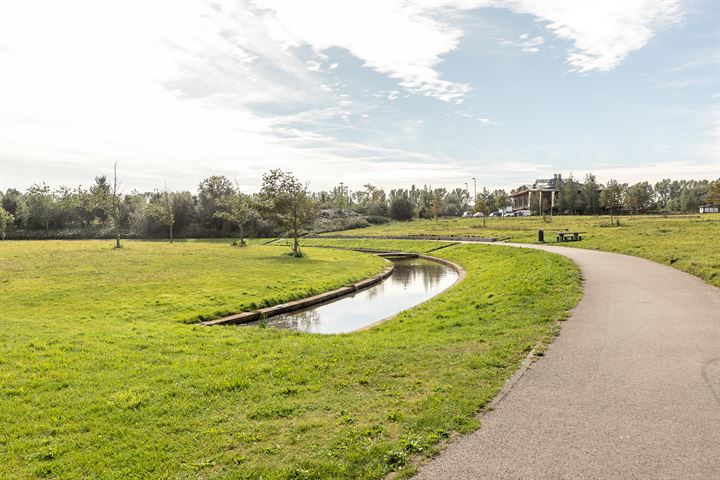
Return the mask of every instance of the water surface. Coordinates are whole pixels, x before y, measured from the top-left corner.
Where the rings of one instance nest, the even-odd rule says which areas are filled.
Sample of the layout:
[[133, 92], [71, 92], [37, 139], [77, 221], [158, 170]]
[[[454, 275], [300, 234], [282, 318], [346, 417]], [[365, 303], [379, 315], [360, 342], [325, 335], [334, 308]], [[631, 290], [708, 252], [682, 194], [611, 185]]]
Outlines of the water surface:
[[267, 319], [267, 325], [272, 327], [287, 328], [305, 332], [330, 334], [350, 332], [372, 324], [412, 307], [438, 294], [453, 284], [459, 276], [454, 269], [438, 262], [419, 259], [392, 259], [395, 269], [389, 277], [379, 284], [348, 296], [294, 312], [280, 315]]

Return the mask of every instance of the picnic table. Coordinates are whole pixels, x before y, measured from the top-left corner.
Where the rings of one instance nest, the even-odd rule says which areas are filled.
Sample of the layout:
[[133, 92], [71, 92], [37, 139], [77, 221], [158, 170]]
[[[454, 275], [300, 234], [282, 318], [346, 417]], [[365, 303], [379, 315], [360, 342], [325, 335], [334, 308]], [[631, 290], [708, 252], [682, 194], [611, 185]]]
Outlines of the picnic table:
[[582, 234], [587, 233], [585, 232], [558, 231], [557, 236], [557, 242], [580, 241], [582, 240]]

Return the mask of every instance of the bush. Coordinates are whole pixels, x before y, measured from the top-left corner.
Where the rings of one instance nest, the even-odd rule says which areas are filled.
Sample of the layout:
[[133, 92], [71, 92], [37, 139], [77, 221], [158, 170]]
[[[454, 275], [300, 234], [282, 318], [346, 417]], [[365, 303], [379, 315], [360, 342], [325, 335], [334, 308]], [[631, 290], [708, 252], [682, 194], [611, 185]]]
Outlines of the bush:
[[370, 215], [366, 217], [366, 219], [370, 224], [374, 225], [378, 225], [388, 223], [392, 220], [391, 219], [387, 217], [383, 216], [374, 215]]

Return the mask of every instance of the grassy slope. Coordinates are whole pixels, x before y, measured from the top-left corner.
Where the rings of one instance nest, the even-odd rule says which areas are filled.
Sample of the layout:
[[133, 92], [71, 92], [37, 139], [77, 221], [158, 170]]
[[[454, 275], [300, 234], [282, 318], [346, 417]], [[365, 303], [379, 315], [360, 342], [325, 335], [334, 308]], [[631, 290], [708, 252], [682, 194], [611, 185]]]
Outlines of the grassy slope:
[[547, 340], [580, 295], [578, 272], [568, 260], [544, 253], [473, 245], [449, 247], [436, 253], [464, 265], [469, 275], [462, 284], [374, 329], [349, 335], [321, 336], [250, 327], [209, 328], [180, 324], [192, 312], [217, 310], [217, 301], [234, 301], [237, 306], [279, 295], [249, 267], [245, 255], [272, 267], [274, 279], [291, 293], [299, 280], [298, 263], [315, 271], [304, 276], [318, 288], [333, 281], [349, 281], [350, 269], [326, 268], [331, 259], [351, 262], [356, 277], [381, 268], [374, 257], [348, 252], [308, 248], [309, 259], [298, 260], [281, 256], [282, 248], [260, 247], [237, 250], [224, 245], [127, 242], [128, 248], [120, 252], [108, 250], [108, 242], [8, 242], [1, 245], [3, 307], [0, 311], [0, 478], [109, 478], [379, 478], [388, 471], [402, 467], [409, 455], [432, 451], [433, 445], [452, 432], [475, 428], [474, 412], [492, 396], [537, 341]]
[[[621, 227], [610, 226], [610, 219], [606, 216], [557, 216], [546, 222], [542, 217], [508, 218], [488, 218], [484, 229], [482, 219], [464, 219], [460, 218], [407, 222], [396, 222], [375, 227], [339, 232], [346, 235], [446, 235], [494, 237], [516, 242], [529, 243], [537, 242], [537, 229], [547, 230], [565, 228], [586, 232], [584, 241], [561, 244], [572, 247], [596, 249], [639, 256], [669, 265], [697, 276], [716, 286], [720, 286], [720, 215], [711, 214], [699, 216], [673, 217], [649, 216], [621, 217]], [[555, 235], [551, 232], [546, 232], [546, 241], [555, 243]]]

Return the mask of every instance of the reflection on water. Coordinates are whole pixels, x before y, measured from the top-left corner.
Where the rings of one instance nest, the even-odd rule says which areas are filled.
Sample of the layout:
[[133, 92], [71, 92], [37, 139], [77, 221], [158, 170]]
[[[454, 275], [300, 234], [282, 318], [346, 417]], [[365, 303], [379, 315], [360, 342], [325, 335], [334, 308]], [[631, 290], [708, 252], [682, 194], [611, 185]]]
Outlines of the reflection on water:
[[458, 274], [451, 268], [443, 264], [423, 259], [398, 259], [393, 261], [396, 270], [385, 281], [361, 292], [303, 310], [274, 317], [267, 320], [267, 326], [285, 328], [314, 333], [341, 333], [353, 331], [379, 321], [409, 308], [430, 298], [446, 289], [456, 281]]

